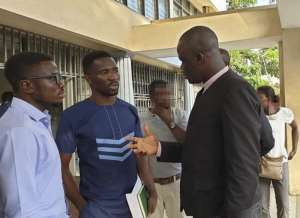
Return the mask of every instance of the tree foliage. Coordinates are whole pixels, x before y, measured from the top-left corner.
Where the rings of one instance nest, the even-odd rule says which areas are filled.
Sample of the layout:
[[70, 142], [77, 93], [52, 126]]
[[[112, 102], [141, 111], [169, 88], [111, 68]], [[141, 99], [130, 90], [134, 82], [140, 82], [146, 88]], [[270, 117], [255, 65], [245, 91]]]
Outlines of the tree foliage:
[[255, 5], [257, 1], [258, 0], [227, 0], [228, 8], [229, 9], [236, 9], [250, 7]]
[[[271, 78], [279, 78], [279, 62], [278, 47], [273, 48], [259, 49], [238, 50], [230, 51], [231, 61], [231, 66], [234, 70], [238, 72], [256, 88], [263, 85], [270, 85], [275, 86]], [[257, 3], [257, 0], [227, 0], [228, 9], [234, 9], [245, 8], [253, 6]]]
[[271, 80], [266, 78], [279, 78], [279, 58], [277, 46], [273, 48], [263, 49], [234, 50], [230, 51], [231, 61], [231, 66], [234, 70], [242, 75], [251, 84], [256, 88], [263, 85], [274, 85]]

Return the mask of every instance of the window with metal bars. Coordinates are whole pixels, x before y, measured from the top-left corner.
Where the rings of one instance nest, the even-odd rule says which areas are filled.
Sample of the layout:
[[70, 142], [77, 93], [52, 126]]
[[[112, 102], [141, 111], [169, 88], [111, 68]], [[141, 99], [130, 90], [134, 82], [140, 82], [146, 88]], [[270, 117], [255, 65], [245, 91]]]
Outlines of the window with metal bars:
[[44, 53], [52, 57], [56, 63], [60, 72], [64, 79], [64, 83], [66, 94], [63, 104], [58, 107], [54, 107], [51, 109], [53, 134], [55, 134], [57, 128], [60, 115], [63, 109], [72, 105], [77, 102], [87, 98], [90, 94], [90, 89], [83, 76], [81, 65], [81, 60], [84, 55], [91, 51], [91, 49], [86, 48], [75, 45], [51, 38], [5, 26], [0, 25], [0, 95], [4, 92], [10, 90], [11, 88], [4, 75], [3, 69], [5, 61], [11, 56], [20, 52], [28, 51]]
[[[81, 60], [84, 55], [91, 51], [91, 49], [86, 48], [40, 35], [9, 27], [0, 25], [0, 67], [4, 65], [5, 61], [14, 54], [24, 51], [32, 51], [46, 54], [52, 57], [58, 66], [60, 72], [64, 78], [66, 89], [68, 93], [64, 103], [65, 106], [69, 106], [87, 97], [90, 93], [89, 89], [83, 77], [83, 73], [81, 67]], [[6, 90], [0, 90], [1, 93]]]
[[168, 70], [158, 67], [146, 64], [136, 61], [132, 61], [132, 72], [133, 84], [134, 98], [135, 104], [139, 112], [145, 112], [150, 106], [150, 101], [148, 85], [154, 80], [165, 80], [169, 84], [171, 88], [172, 98], [172, 106], [177, 107], [184, 110], [184, 79], [183, 75], [175, 71]]
[[[57, 127], [60, 115], [63, 109], [70, 106], [75, 103], [84, 99], [90, 95], [90, 89], [83, 76], [83, 72], [81, 66], [81, 58], [92, 50], [87, 48], [61, 41], [56, 39], [50, 38], [37, 34], [1, 25], [0, 26], [0, 95], [11, 88], [4, 76], [3, 68], [6, 60], [11, 56], [20, 52], [29, 51], [42, 53], [51, 56], [57, 64], [59, 71], [63, 77], [66, 92], [66, 96], [62, 106], [51, 108], [52, 126], [53, 133], [55, 134]], [[76, 158], [75, 171], [78, 172], [78, 158]]]
[[156, 18], [156, 13], [155, 0], [145, 0], [144, 3], [145, 15], [147, 18], [154, 19]]
[[128, 7], [136, 12], [137, 12], [141, 14], [143, 14], [143, 6], [144, 4], [143, 0], [127, 0], [127, 3], [126, 3]]
[[167, 19], [169, 16], [169, 1], [163, 0], [157, 0], [158, 15], [158, 19]]
[[120, 0], [114, 0], [121, 3], [125, 5], [134, 11], [139, 13], [150, 19], [165, 19], [169, 18], [170, 14], [169, 5], [169, 0]]
[[174, 17], [188, 16], [193, 15], [200, 14], [200, 13], [197, 8], [195, 8], [191, 2], [187, 0], [172, 0], [174, 1], [173, 8], [173, 13]]

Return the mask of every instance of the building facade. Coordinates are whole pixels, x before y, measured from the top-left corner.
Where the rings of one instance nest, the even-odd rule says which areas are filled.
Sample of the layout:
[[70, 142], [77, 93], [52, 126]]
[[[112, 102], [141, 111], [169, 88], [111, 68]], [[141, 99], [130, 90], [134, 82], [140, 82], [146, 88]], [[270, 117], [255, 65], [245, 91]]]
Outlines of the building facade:
[[203, 14], [211, 12], [216, 11], [216, 9], [213, 4], [207, 1], [201, 1], [179, 0], [114, 0], [116, 1], [127, 6], [127, 7], [136, 12], [143, 15], [148, 18], [152, 20], [158, 20], [179, 17], [197, 15]]

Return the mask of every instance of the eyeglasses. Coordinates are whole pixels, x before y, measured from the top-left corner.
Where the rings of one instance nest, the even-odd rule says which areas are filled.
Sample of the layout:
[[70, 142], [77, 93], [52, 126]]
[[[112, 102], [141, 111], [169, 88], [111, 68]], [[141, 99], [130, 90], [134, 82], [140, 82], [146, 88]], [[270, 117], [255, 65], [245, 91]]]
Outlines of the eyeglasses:
[[24, 80], [39, 79], [45, 79], [49, 80], [58, 84], [62, 82], [63, 78], [60, 74], [56, 73], [54, 74], [52, 74], [48, 76], [44, 76], [28, 77], [21, 79]]

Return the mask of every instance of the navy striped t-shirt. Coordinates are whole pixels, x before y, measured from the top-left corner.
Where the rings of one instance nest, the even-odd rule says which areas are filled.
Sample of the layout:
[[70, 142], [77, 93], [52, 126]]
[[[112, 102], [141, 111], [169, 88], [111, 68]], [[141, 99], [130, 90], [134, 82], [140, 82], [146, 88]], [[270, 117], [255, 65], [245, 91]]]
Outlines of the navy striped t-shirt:
[[110, 202], [114, 205], [126, 205], [122, 210], [129, 212], [128, 205], [123, 203], [126, 201], [125, 194], [131, 192], [136, 181], [137, 175], [137, 166], [135, 154], [127, 146], [129, 142], [125, 139], [129, 136], [142, 136], [139, 119], [136, 108], [128, 103], [119, 99], [112, 105], [104, 106], [100, 106], [88, 99], [74, 105], [63, 112], [57, 133], [56, 140], [58, 148], [61, 153], [70, 154], [77, 150], [80, 161], [79, 163], [80, 171], [80, 192], [85, 199], [92, 200]]

